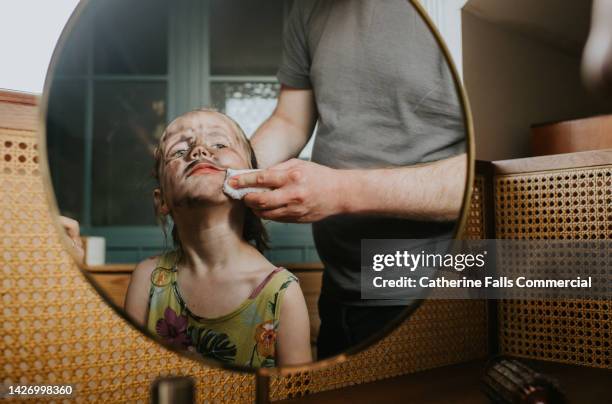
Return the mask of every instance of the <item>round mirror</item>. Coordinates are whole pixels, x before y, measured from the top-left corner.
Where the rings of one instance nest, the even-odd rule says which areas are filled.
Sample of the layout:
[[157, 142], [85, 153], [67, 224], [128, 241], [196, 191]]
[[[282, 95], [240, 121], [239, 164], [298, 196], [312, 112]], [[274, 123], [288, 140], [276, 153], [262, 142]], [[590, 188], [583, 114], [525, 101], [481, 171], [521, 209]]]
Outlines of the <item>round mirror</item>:
[[50, 179], [61, 219], [72, 241], [71, 250], [83, 252], [83, 269], [100, 293], [140, 329], [171, 348], [216, 364], [244, 369], [299, 366], [330, 358], [340, 359], [371, 344], [412, 313], [424, 295], [418, 287], [403, 295], [368, 294], [362, 284], [361, 243], [371, 239], [450, 239], [458, 234], [468, 200], [469, 128], [464, 94], [446, 52], [419, 5], [410, 1], [191, 0], [110, 0], [82, 2], [65, 30], [48, 75], [43, 104], [46, 115], [46, 149]]

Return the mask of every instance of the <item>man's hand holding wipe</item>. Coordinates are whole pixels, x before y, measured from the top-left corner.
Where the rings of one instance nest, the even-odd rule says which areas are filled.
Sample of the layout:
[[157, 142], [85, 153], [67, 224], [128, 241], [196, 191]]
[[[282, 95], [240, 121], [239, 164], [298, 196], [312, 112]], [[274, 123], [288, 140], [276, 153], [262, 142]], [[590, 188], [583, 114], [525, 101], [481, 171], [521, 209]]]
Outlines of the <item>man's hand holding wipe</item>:
[[441, 221], [452, 221], [458, 218], [463, 198], [467, 173], [467, 154], [462, 154], [430, 163], [404, 167], [371, 169], [333, 169], [314, 163], [293, 159], [259, 172], [240, 175], [230, 179], [230, 185], [235, 188], [254, 187], [269, 187], [272, 191], [246, 194], [244, 202], [261, 218], [284, 222], [310, 223], [338, 214], [374, 215], [418, 220]]
[[240, 175], [230, 179], [230, 185], [235, 188], [258, 187], [265, 187], [273, 189], [267, 192], [247, 194], [244, 198], [246, 205], [253, 209], [254, 213], [264, 219], [273, 220], [281, 222], [308, 223], [315, 222], [332, 215], [343, 213], [342, 194], [342, 178], [340, 171], [317, 164], [296, 159], [292, 159], [262, 171]]

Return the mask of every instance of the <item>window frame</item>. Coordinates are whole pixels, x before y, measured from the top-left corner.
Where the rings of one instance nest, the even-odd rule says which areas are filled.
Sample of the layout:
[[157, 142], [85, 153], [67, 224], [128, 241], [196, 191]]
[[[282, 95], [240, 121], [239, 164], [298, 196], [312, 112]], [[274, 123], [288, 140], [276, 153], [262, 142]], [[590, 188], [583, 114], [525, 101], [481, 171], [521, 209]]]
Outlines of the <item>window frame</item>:
[[[187, 111], [211, 103], [211, 83], [226, 82], [246, 83], [251, 82], [277, 82], [277, 77], [266, 75], [210, 75], [210, 37], [208, 19], [210, 12], [211, 0], [189, 0], [180, 2], [170, 2], [168, 13], [167, 74], [100, 74], [95, 72], [94, 58], [95, 46], [94, 31], [89, 29], [85, 40], [86, 58], [86, 71], [82, 74], [59, 74], [53, 79], [59, 81], [80, 81], [85, 83], [85, 92], [83, 200], [81, 212], [81, 231], [83, 235], [104, 237], [107, 241], [106, 261], [110, 263], [126, 262], [119, 257], [128, 257], [127, 262], [137, 262], [172, 245], [171, 237], [165, 237], [160, 226], [93, 226], [92, 219], [94, 104], [96, 83], [101, 81], [122, 82], [162, 82], [166, 84], [166, 122]], [[295, 225], [269, 222], [266, 226], [270, 234], [273, 247], [266, 255], [271, 260], [306, 262], [318, 261], [309, 225]], [[292, 1], [284, 2], [283, 25], [289, 13]], [[185, 25], [199, 29], [200, 36], [181, 29]], [[184, 58], [191, 57], [195, 49], [197, 57], [185, 63]]]

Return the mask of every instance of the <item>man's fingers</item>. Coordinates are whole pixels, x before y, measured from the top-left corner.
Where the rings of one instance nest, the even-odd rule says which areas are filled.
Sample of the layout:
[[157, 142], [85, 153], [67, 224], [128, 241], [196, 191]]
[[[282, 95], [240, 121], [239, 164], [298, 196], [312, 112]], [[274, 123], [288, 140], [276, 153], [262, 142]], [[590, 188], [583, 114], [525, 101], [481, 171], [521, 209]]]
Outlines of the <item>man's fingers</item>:
[[275, 188], [279, 188], [286, 184], [288, 180], [288, 173], [284, 170], [273, 170], [270, 169], [257, 172], [248, 173], [233, 177], [230, 179], [229, 184], [234, 188], [258, 187]]
[[255, 214], [262, 219], [269, 220], [273, 220], [279, 222], [292, 222], [293, 220], [291, 213], [288, 207], [284, 206], [276, 209], [268, 210], [254, 210]]
[[246, 205], [251, 208], [257, 210], [270, 210], [280, 208], [286, 206], [291, 200], [291, 199], [287, 192], [281, 189], [277, 189], [275, 190], [257, 193], [248, 193], [243, 199]]
[[64, 216], [60, 216], [59, 218], [62, 225], [69, 236], [69, 237], [74, 238], [78, 237], [80, 234], [80, 227], [78, 221], [75, 220], [71, 218]]
[[267, 210], [254, 210], [254, 213], [259, 217], [266, 220], [272, 220], [277, 222], [296, 223], [307, 223], [312, 222], [306, 215], [304, 210], [299, 208], [295, 206], [290, 205], [275, 209]]

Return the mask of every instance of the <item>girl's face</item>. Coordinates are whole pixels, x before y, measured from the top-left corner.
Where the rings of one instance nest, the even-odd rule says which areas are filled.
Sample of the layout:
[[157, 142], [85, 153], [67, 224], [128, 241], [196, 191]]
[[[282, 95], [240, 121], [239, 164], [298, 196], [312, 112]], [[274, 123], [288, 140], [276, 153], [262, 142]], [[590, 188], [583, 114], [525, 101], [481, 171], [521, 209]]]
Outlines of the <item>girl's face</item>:
[[234, 122], [219, 112], [195, 111], [184, 115], [171, 122], [160, 142], [161, 162], [158, 169], [162, 193], [157, 189], [155, 193], [156, 202], [162, 214], [167, 214], [175, 207], [199, 202], [214, 203], [223, 203], [229, 200], [222, 191], [223, 184], [227, 168], [240, 169], [249, 168], [250, 154], [246, 141]]

